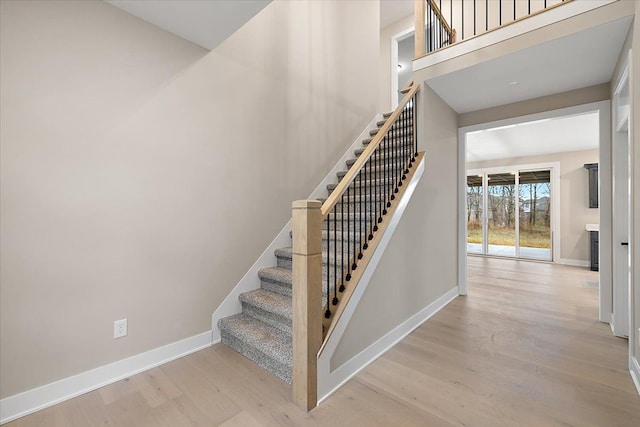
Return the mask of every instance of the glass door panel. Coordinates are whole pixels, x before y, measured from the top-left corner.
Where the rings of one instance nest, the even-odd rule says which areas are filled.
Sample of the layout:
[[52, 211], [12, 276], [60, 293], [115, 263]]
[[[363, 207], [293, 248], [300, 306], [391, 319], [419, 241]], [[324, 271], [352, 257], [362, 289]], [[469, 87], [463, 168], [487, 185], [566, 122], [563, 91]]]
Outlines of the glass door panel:
[[515, 204], [516, 178], [515, 173], [508, 173], [489, 174], [487, 190], [488, 194], [487, 228], [488, 254], [492, 255], [509, 256], [513, 257], [517, 256], [516, 249], [516, 214]]
[[472, 253], [483, 253], [483, 229], [482, 225], [483, 221], [483, 175], [472, 175], [467, 177], [467, 196], [466, 200], [467, 204], [467, 252]]
[[550, 169], [540, 171], [519, 171], [519, 232], [520, 258], [551, 260], [551, 178]]

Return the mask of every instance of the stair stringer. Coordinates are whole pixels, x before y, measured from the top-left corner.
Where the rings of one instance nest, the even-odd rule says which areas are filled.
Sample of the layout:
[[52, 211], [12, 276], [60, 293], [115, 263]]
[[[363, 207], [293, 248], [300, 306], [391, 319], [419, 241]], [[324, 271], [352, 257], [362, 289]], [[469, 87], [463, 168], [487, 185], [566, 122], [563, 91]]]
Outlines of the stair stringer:
[[[212, 344], [221, 342], [221, 335], [217, 320], [243, 312], [239, 298], [240, 294], [261, 288], [261, 282], [258, 276], [259, 270], [274, 266], [277, 260], [274, 251], [279, 248], [291, 246], [290, 233], [292, 222], [290, 219], [270, 244], [217, 308], [212, 315]], [[337, 182], [336, 174], [344, 170], [345, 163], [352, 158], [355, 150], [362, 147], [362, 141], [370, 136], [369, 132], [377, 128], [377, 122], [383, 120], [383, 115], [378, 113], [367, 125], [361, 133], [348, 148], [332, 169], [307, 199], [318, 199], [326, 196], [327, 185]]]
[[328, 397], [363, 368], [377, 358], [379, 353], [360, 361], [357, 366], [350, 366], [346, 370], [341, 367], [333, 371], [331, 369], [331, 359], [355, 311], [392, 237], [425, 170], [425, 157], [424, 155], [411, 179], [406, 185], [406, 189], [391, 217], [388, 219], [389, 223], [364, 272], [339, 319], [319, 352], [317, 364], [317, 388], [318, 404]]

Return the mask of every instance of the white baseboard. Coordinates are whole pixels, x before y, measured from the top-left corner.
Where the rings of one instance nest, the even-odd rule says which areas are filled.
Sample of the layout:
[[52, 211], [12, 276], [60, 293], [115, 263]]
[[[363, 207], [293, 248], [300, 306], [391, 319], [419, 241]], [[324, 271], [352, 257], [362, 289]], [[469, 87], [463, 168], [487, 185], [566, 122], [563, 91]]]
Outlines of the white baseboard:
[[[276, 237], [232, 290], [212, 315], [212, 321], [213, 341], [220, 340], [220, 331], [217, 325], [218, 320], [241, 312], [242, 308], [239, 299], [239, 294], [260, 288], [261, 284], [258, 274], [259, 269], [273, 267], [276, 263], [276, 258], [274, 254], [275, 249], [290, 246], [291, 242], [290, 236], [291, 224], [291, 219], [282, 229]], [[345, 170], [347, 160], [354, 158], [354, 150], [362, 147], [362, 140], [370, 136], [369, 131], [377, 128], [377, 122], [383, 119], [382, 114], [377, 114], [354, 141], [322, 181], [310, 195], [307, 199], [316, 199], [328, 196], [325, 189], [328, 184], [337, 182], [337, 172]]]
[[631, 376], [637, 391], [640, 396], [640, 365], [638, 362], [637, 358], [636, 358], [632, 356], [630, 358], [629, 368]]
[[[364, 350], [339, 367], [335, 371], [331, 372], [329, 366], [323, 366], [323, 371], [320, 373], [320, 360], [318, 364], [319, 399], [318, 404], [324, 401], [344, 384], [359, 372], [365, 368], [413, 331], [459, 295], [457, 285], [433, 302], [372, 344]], [[320, 383], [322, 383], [322, 389], [320, 389]]]
[[206, 332], [111, 363], [73, 376], [26, 391], [0, 400], [0, 425], [48, 407], [115, 382], [208, 347], [212, 346], [212, 330]]
[[564, 259], [560, 258], [558, 262], [560, 264], [572, 266], [583, 267], [590, 267], [590, 261], [584, 260], [568, 259]]

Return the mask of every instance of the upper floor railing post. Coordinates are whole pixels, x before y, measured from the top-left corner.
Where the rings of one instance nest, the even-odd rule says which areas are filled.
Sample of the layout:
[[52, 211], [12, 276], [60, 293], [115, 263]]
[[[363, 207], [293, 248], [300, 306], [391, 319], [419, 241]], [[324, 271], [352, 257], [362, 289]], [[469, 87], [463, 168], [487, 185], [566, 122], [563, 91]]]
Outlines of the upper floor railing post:
[[[414, 57], [417, 58], [423, 56], [426, 51], [425, 38], [425, 21], [426, 7], [425, 0], [414, 0], [414, 11], [415, 15], [414, 20], [415, 36], [414, 34], [415, 46]], [[423, 29], [419, 32], [418, 29]]]
[[292, 266], [292, 302], [293, 316], [292, 351], [293, 361], [292, 392], [294, 401], [306, 410], [310, 410], [317, 406], [317, 357], [322, 341], [322, 227], [321, 202], [314, 200], [300, 200], [292, 202], [292, 230], [293, 244], [292, 251], [293, 255]]

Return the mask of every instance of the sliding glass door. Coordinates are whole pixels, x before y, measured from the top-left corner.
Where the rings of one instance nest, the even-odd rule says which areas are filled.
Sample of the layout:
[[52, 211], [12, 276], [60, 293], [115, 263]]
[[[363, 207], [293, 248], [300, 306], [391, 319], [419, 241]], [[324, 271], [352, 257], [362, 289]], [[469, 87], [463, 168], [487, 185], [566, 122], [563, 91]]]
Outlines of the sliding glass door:
[[468, 172], [467, 181], [467, 253], [545, 260], [552, 260], [552, 168], [533, 169], [515, 167], [497, 169], [473, 170]]
[[498, 174], [488, 174], [487, 181], [488, 206], [486, 226], [487, 225], [488, 254], [492, 255], [509, 256], [513, 257], [517, 256], [516, 251], [516, 228], [515, 199], [516, 183], [515, 174], [509, 173], [500, 173]]
[[519, 235], [520, 257], [527, 258], [551, 260], [551, 170], [542, 170], [540, 171], [526, 171], [520, 172], [519, 179]]

